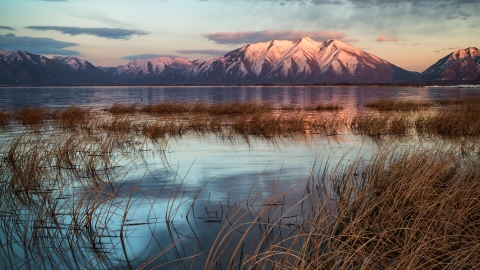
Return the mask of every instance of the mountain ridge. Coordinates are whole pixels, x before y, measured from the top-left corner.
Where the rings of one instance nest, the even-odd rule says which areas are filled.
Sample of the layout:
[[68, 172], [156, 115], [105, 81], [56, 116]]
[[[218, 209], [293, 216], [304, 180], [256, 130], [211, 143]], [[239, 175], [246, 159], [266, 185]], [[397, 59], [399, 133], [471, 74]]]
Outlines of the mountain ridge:
[[191, 61], [182, 57], [159, 56], [145, 59], [138, 59], [116, 67], [96, 67], [86, 60], [74, 57], [62, 56], [54, 56], [52, 59], [22, 51], [8, 51], [0, 49], [0, 84], [7, 85], [90, 85], [106, 85], [125, 84], [129, 85], [168, 84], [340, 84], [382, 84], [411, 83], [418, 84], [436, 82], [473, 82], [480, 81], [480, 52], [475, 46], [453, 52], [441, 59], [421, 73], [406, 70], [374, 55], [363, 51], [355, 46], [334, 39], [318, 42], [308, 37], [304, 37], [294, 41], [278, 40], [248, 44], [231, 51], [222, 56], [205, 60], [201, 59]]
[[480, 50], [475, 47], [468, 47], [468, 48], [457, 50], [447, 55], [439, 60], [420, 74], [420, 78], [429, 80], [440, 81], [473, 81], [475, 80], [480, 81]]

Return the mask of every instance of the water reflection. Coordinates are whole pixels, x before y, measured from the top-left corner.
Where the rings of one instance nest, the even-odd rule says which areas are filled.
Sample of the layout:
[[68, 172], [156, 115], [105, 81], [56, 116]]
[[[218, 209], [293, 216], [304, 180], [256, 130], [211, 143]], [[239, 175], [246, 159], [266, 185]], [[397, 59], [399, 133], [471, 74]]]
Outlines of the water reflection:
[[[214, 135], [197, 136], [190, 135], [169, 143], [167, 149], [163, 143], [148, 143], [118, 154], [91, 168], [91, 174], [81, 173], [84, 165], [78, 164], [73, 168], [46, 165], [45, 174], [36, 175], [42, 179], [64, 178], [60, 181], [44, 182], [29, 191], [12, 192], [10, 169], [2, 167], [3, 178], [6, 182], [1, 184], [2, 194], [12, 194], [2, 198], [1, 212], [5, 214], [0, 225], [2, 250], [0, 256], [0, 262], [8, 269], [73, 268], [85, 267], [104, 268], [136, 268], [146, 263], [148, 268], [166, 263], [173, 268], [182, 264], [186, 267], [203, 264], [220, 229], [239, 219], [243, 222], [253, 221], [249, 211], [264, 207], [264, 202], [276, 195], [276, 203], [270, 206], [280, 212], [271, 217], [286, 214], [283, 208], [288, 209], [304, 198], [306, 180], [317, 162], [317, 169], [326, 166], [327, 160], [333, 164], [341, 160], [347, 162], [361, 156], [368, 157], [370, 150], [376, 146], [355, 136], [339, 136], [339, 143], [323, 138], [314, 138], [307, 143], [292, 139], [275, 144], [265, 140], [252, 138], [250, 145], [240, 141], [222, 141]], [[49, 144], [48, 135], [38, 137], [38, 142]], [[245, 242], [257, 241], [258, 235], [252, 234]], [[232, 235], [235, 239], [243, 236], [241, 231]], [[287, 213], [301, 220], [297, 212]], [[198, 256], [193, 261], [186, 259], [194, 255]], [[39, 146], [32, 140], [33, 149]], [[85, 153], [91, 158], [96, 154]], [[105, 172], [102, 167], [112, 168]], [[91, 162], [85, 160], [87, 168]], [[151, 151], [137, 151], [144, 148]]]
[[353, 113], [359, 110], [364, 110], [363, 104], [373, 99], [394, 97], [416, 99], [429, 99], [452, 98], [477, 93], [480, 89], [476, 88], [439, 88], [400, 87], [364, 86], [342, 86], [330, 87], [324, 86], [320, 87], [302, 86], [293, 87], [289, 86], [281, 87], [221, 87], [203, 86], [182, 87], [42, 87], [0, 88], [0, 108], [11, 109], [22, 108], [28, 106], [42, 106], [53, 107], [66, 106], [74, 104], [80, 106], [109, 106], [116, 102], [149, 104], [162, 101], [195, 102], [200, 101], [210, 103], [240, 101], [258, 101], [264, 103], [270, 103], [276, 106], [297, 105], [311, 105], [319, 102], [328, 103], [340, 103], [349, 111]]

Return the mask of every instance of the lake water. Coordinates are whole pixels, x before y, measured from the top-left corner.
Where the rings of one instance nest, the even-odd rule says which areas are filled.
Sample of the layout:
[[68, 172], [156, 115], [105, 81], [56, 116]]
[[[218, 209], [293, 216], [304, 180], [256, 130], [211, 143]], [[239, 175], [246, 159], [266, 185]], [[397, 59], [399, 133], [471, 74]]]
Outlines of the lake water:
[[[32, 212], [39, 211], [28, 204], [0, 202], [0, 214], [3, 220], [0, 224], [0, 264], [9, 269], [82, 268], [136, 268], [147, 262], [146, 269], [170, 263], [160, 268], [173, 269], [180, 265], [186, 268], [202, 264], [219, 231], [235, 219], [229, 220], [229, 213], [262, 206], [263, 201], [275, 195], [280, 203], [275, 207], [288, 209], [301, 201], [304, 196], [306, 182], [312, 173], [316, 175], [326, 167], [331, 169], [339, 163], [347, 164], [362, 157], [366, 162], [379, 146], [376, 142], [348, 134], [330, 137], [292, 138], [280, 140], [275, 143], [260, 139], [254, 139], [247, 144], [244, 140], [223, 140], [211, 134], [199, 135], [188, 134], [176, 140], [170, 140], [166, 146], [148, 142], [141, 146], [141, 158], [133, 160], [119, 157], [115, 162], [119, 168], [116, 173], [118, 179], [107, 189], [116, 190], [118, 196], [95, 213], [92, 228], [103, 231], [98, 235], [90, 235], [92, 243], [82, 235], [80, 242], [66, 236], [67, 225], [72, 221], [71, 210], [79, 200], [75, 194], [86, 188], [76, 181], [62, 191], [52, 193], [57, 201], [74, 198], [64, 205], [60, 225], [53, 229], [45, 224], [44, 234], [33, 233], [37, 221], [29, 218]], [[72, 105], [104, 108], [116, 102], [148, 104], [162, 101], [191, 102], [203, 101], [209, 103], [240, 101], [257, 101], [277, 106], [340, 103], [350, 113], [367, 110], [363, 105], [371, 99], [386, 98], [431, 99], [453, 98], [480, 93], [478, 88], [357, 87], [356, 87], [82, 87], [0, 88], [0, 108], [11, 110], [27, 107], [42, 106], [52, 108]], [[175, 261], [179, 258], [185, 258], [200, 253], [194, 264]], [[302, 219], [301, 212], [287, 213], [297, 222]], [[9, 192], [8, 184], [1, 179], [2, 192]], [[53, 252], [55, 256], [47, 256], [41, 252]], [[8, 131], [3, 130], [2, 137], [8, 137]], [[175, 248], [167, 249], [172, 243], [176, 243]], [[247, 241], [254, 241], [254, 233]], [[219, 262], [218, 269], [226, 266]], [[91, 248], [95, 244], [102, 248]], [[404, 144], [415, 143], [407, 140]]]
[[146, 104], [164, 101], [187, 102], [195, 102], [200, 101], [210, 103], [240, 101], [256, 101], [264, 103], [270, 103], [275, 106], [294, 105], [308, 105], [320, 102], [327, 103], [339, 103], [351, 110], [364, 110], [363, 104], [372, 99], [387, 98], [431, 99], [452, 98], [479, 92], [479, 88], [405, 87], [361, 86], [309, 87], [304, 86], [290, 87], [229, 87], [193, 86], [191, 87], [40, 87], [10, 88], [0, 88], [0, 108], [11, 109], [21, 108], [29, 106], [42, 106], [55, 107], [72, 105], [101, 107], [111, 105], [116, 102]]

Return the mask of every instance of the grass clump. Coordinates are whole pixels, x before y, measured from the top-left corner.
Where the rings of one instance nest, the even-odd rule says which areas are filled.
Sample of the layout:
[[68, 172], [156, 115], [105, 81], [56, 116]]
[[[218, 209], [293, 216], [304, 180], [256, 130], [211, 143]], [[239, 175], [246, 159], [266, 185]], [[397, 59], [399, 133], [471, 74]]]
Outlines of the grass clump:
[[23, 125], [30, 126], [40, 126], [45, 123], [44, 122], [50, 118], [50, 112], [49, 110], [45, 108], [38, 107], [32, 108], [28, 107], [23, 109], [22, 109], [14, 113], [14, 118], [18, 121]]
[[473, 97], [469, 97], [452, 100], [447, 100], [442, 105], [456, 105], [451, 108], [427, 114], [420, 115], [415, 121], [415, 125], [418, 133], [422, 135], [438, 135], [447, 137], [451, 137], [480, 136], [480, 98], [475, 96]]
[[370, 101], [365, 104], [365, 107], [371, 108], [380, 111], [416, 111], [426, 109], [431, 107], [435, 105], [435, 103], [431, 101], [427, 101], [425, 100], [421, 101], [417, 100], [405, 100], [393, 99], [390, 98], [386, 99], [381, 99], [374, 101]]
[[344, 107], [337, 103], [327, 104], [319, 103], [319, 104], [307, 106], [293, 106], [295, 105], [284, 106], [280, 107], [280, 110], [287, 111], [298, 111], [302, 110], [309, 111], [339, 111], [344, 109]]
[[130, 105], [122, 103], [116, 102], [118, 103], [115, 103], [109, 108], [105, 110], [115, 115], [116, 114], [132, 114], [137, 112], [138, 110], [139, 105], [137, 104], [130, 104]]
[[12, 120], [12, 115], [9, 113], [4, 109], [0, 109], [0, 127], [2, 127], [4, 128], [9, 126], [10, 124], [11, 118]]
[[57, 125], [62, 128], [69, 128], [74, 129], [78, 127], [84, 127], [85, 124], [91, 120], [92, 116], [91, 110], [88, 108], [80, 108], [75, 106], [71, 106], [66, 108], [54, 110], [52, 113], [52, 118]]
[[350, 125], [350, 129], [356, 134], [374, 137], [384, 135], [407, 135], [411, 133], [414, 129], [414, 125], [412, 115], [403, 113], [391, 112], [390, 113], [372, 114], [359, 114], [353, 117], [352, 121]]

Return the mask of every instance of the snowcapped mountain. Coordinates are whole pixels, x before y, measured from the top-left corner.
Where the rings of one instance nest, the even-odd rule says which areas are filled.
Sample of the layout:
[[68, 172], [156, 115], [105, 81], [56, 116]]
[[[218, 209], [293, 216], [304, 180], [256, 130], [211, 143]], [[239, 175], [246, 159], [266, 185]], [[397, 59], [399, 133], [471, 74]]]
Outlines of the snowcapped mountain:
[[267, 42], [246, 45], [223, 56], [201, 63], [186, 71], [186, 75], [191, 81], [208, 82], [223, 82], [290, 83], [319, 83], [323, 82], [332, 83], [344, 82], [355, 83], [370, 83], [391, 82], [410, 79], [418, 74], [407, 71], [375, 56], [362, 51], [355, 47], [337, 40], [328, 40], [324, 42], [317, 42], [309, 38], [302, 38], [295, 41], [281, 41], [275, 40]]
[[161, 56], [148, 59], [140, 59], [130, 62], [127, 64], [112, 68], [103, 68], [109, 75], [119, 81], [127, 83], [168, 83], [181, 82], [185, 80], [183, 73], [195, 65], [185, 58], [179, 57], [169, 57]]
[[75, 72], [77, 76], [79, 81], [98, 84], [113, 83], [114, 81], [107, 73], [100, 69], [96, 67], [92, 64], [86, 60], [74, 57], [55, 56], [51, 59], [68, 66], [71, 70]]
[[74, 57], [59, 56], [55, 56], [51, 59], [62, 63], [63, 63], [69, 66], [74, 70], [78, 71], [79, 70], [85, 70], [90, 67], [94, 67], [91, 63], [85, 60]]
[[444, 57], [420, 74], [420, 78], [432, 80], [455, 81], [480, 80], [480, 50], [474, 47], [469, 47], [469, 48], [458, 50]]
[[77, 72], [70, 66], [60, 61], [50, 59], [43, 56], [23, 51], [8, 51], [0, 49], [0, 84], [7, 85], [31, 85], [35, 84], [46, 85], [67, 85], [90, 84], [104, 84], [114, 82], [106, 74], [85, 61], [88, 65], [85, 67], [101, 72], [102, 76], [93, 75], [88, 72]]

